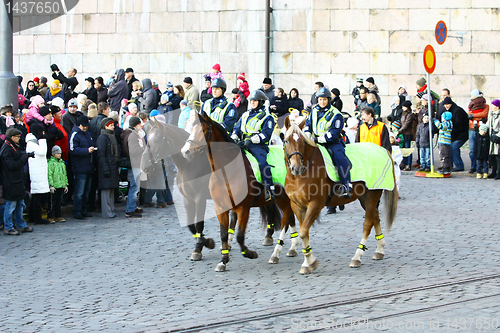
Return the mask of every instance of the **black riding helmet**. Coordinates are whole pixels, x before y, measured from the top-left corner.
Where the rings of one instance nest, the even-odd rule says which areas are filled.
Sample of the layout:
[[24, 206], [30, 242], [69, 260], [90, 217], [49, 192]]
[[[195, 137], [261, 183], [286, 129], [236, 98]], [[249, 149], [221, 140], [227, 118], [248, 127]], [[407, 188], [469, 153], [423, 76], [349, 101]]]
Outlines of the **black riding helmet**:
[[257, 109], [261, 109], [263, 106], [266, 100], [268, 100], [268, 98], [264, 92], [260, 90], [253, 90], [247, 99], [251, 101], [254, 100], [260, 101], [259, 102]]
[[321, 97], [328, 98], [330, 101], [331, 99], [331, 92], [327, 89], [324, 87], [322, 87], [317, 90], [316, 95], [317, 98]]
[[223, 96], [226, 91], [227, 86], [225, 81], [224, 80], [220, 78], [217, 78], [212, 81], [211, 86], [213, 88], [221, 88], [222, 90], [222, 91]]

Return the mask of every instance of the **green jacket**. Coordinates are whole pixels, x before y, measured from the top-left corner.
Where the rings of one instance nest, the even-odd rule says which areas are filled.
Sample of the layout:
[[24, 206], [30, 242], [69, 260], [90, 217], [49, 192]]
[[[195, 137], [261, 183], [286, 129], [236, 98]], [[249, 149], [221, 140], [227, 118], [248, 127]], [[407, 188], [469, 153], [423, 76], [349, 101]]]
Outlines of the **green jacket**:
[[60, 188], [65, 188], [68, 184], [67, 174], [66, 170], [66, 166], [64, 160], [55, 158], [56, 157], [52, 156], [48, 161], [48, 177], [49, 185], [57, 189]]

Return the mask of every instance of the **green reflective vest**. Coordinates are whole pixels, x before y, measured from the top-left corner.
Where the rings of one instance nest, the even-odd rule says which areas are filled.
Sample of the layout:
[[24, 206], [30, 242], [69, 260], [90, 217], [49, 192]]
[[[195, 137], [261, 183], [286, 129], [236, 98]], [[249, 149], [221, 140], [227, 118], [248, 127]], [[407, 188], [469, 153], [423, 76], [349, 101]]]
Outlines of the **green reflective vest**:
[[312, 121], [312, 130], [315, 135], [319, 137], [319, 136], [323, 135], [328, 132], [333, 122], [335, 116], [341, 113], [334, 106], [330, 106], [329, 110], [324, 114], [322, 118], [318, 120], [318, 108], [314, 108], [311, 113]]
[[226, 99], [224, 102], [220, 103], [216, 106], [214, 110], [211, 109], [211, 106], [213, 98], [205, 102], [204, 111], [212, 120], [218, 122], [216, 123], [222, 124], [227, 111], [228, 107], [230, 103]]
[[242, 115], [241, 120], [241, 131], [244, 135], [249, 136], [255, 134], [259, 134], [261, 131], [262, 125], [266, 119], [270, 114], [270, 113], [266, 111], [262, 111], [250, 118], [250, 112], [248, 111]]

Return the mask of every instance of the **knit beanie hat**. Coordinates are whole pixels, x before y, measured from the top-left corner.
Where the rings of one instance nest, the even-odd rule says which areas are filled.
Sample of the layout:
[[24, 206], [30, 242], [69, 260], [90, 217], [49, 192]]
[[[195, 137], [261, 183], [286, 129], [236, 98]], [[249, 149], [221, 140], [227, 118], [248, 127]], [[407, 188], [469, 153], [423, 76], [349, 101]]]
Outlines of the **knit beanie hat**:
[[416, 85], [417, 84], [421, 87], [423, 87], [426, 83], [426, 79], [422, 77], [423, 78], [421, 78], [416, 81]]
[[442, 114], [442, 118], [446, 121], [448, 121], [452, 119], [452, 113], [448, 111], [447, 111]]
[[272, 82], [271, 78], [264, 78], [263, 83], [264, 84], [272, 84]]
[[48, 106], [44, 106], [40, 108], [39, 111], [38, 111], [41, 116], [44, 117], [50, 113], [50, 108]]
[[403, 102], [402, 105], [403, 106], [408, 107], [406, 108], [411, 108], [412, 104], [411, 101], [407, 100]]
[[232, 94], [238, 94], [239, 90], [238, 88], [233, 88], [232, 90]]
[[453, 103], [451, 98], [450, 97], [446, 97], [443, 101], [443, 105], [450, 104], [452, 104]]
[[57, 145], [53, 146], [53, 147], [51, 151], [52, 155], [58, 154], [62, 154], [62, 150], [60, 146]]
[[130, 118], [129, 122], [129, 126], [130, 128], [134, 128], [136, 126], [141, 123], [141, 119], [139, 118], [140, 117], [134, 116]]
[[476, 88], [477, 89], [472, 90], [470, 94], [471, 95], [471, 99], [474, 99], [480, 96], [481, 92]]
[[399, 130], [401, 128], [402, 124], [400, 120], [397, 120], [393, 122], [392, 125], [395, 129]]
[[498, 99], [494, 99], [496, 100], [493, 100], [491, 104], [496, 106], [500, 108], [500, 100]]
[[82, 125], [84, 127], [88, 127], [89, 125], [89, 120], [87, 116], [83, 115], [82, 115], [77, 118], [76, 125], [78, 126]]
[[366, 79], [366, 82], [370, 82], [370, 83], [374, 84], [374, 80], [373, 77], [370, 77]]
[[57, 97], [52, 100], [52, 105], [57, 106], [62, 109], [64, 108], [64, 100], [62, 98], [58, 97]]
[[111, 117], [107, 117], [103, 119], [100, 124], [100, 128], [103, 129], [111, 123], [115, 124], [114, 123], [114, 119], [110, 118]]
[[213, 69], [219, 71], [221, 70], [220, 64], [216, 63], [212, 68]]
[[50, 109], [50, 113], [53, 115], [61, 111], [61, 108], [55, 105], [52, 105], [48, 108]]
[[486, 124], [481, 124], [479, 127], [479, 131], [481, 131], [488, 132], [489, 128]]
[[244, 72], [242, 72], [242, 73], [238, 75], [237, 79], [241, 79], [242, 81], [246, 81], [246, 77]]
[[340, 96], [340, 93], [339, 89], [335, 88], [334, 87], [331, 91], [333, 95], [334, 94], [336, 96]]
[[42, 138], [44, 129], [42, 125], [36, 124], [32, 124], [34, 125], [30, 126], [30, 133], [31, 133], [38, 139]]
[[422, 95], [421, 100], [429, 101], [428, 100], [428, 94], [423, 94], [423, 97]]
[[167, 84], [167, 88], [173, 87], [173, 84], [169, 81]]
[[149, 115], [150, 118], [153, 117], [160, 115], [160, 112], [157, 110], [155, 109], [151, 111]]
[[357, 78], [357, 79], [356, 83], [357, 82], [363, 83], [363, 79], [361, 78]]
[[185, 83], [192, 84], [193, 82], [191, 77], [185, 77], [183, 81]]

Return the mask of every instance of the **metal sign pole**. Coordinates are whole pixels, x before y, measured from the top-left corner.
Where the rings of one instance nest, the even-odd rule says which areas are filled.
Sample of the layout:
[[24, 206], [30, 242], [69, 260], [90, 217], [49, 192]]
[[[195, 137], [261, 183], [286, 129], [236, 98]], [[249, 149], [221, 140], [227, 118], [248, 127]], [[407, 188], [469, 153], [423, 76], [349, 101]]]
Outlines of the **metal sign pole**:
[[427, 73], [427, 87], [428, 103], [429, 125], [430, 147], [430, 155], [431, 173], [435, 172], [434, 164], [433, 151], [433, 134], [432, 129], [434, 125], [433, 126], [432, 107], [432, 96], [430, 86], [430, 75], [431, 74]]
[[0, 106], [8, 104], [12, 104], [15, 111], [18, 109], [18, 81], [13, 72], [13, 36], [12, 21], [13, 19], [12, 12], [9, 13], [5, 4], [4, 7], [0, 9], [0, 50], [1, 54], [0, 59]]

